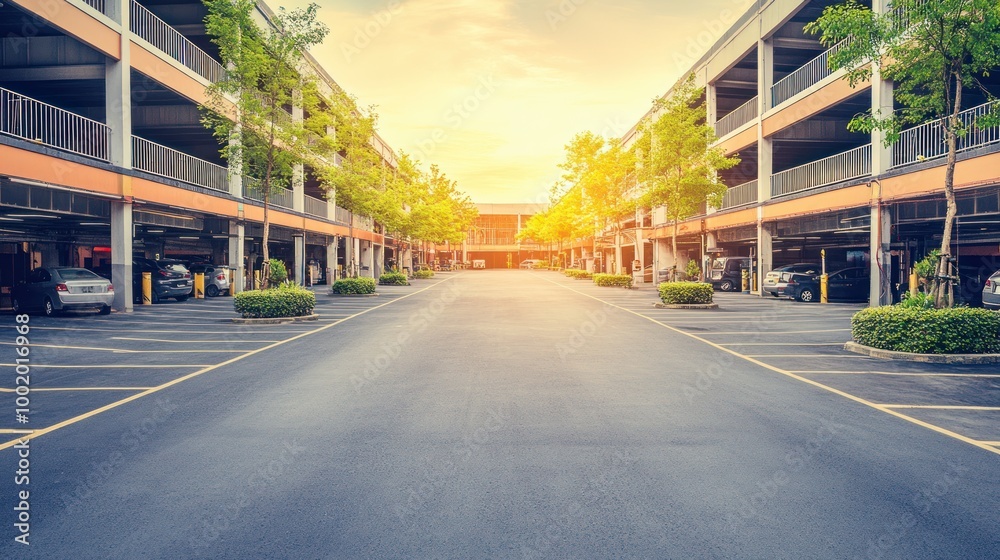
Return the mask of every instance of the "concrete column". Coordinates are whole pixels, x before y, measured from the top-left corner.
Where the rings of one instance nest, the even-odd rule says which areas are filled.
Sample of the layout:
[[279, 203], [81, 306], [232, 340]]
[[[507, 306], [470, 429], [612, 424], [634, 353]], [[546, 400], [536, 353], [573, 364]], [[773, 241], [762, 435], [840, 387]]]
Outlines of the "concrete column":
[[764, 276], [773, 269], [773, 225], [764, 223], [758, 220], [757, 233], [757, 250], [756, 254], [757, 262], [757, 295], [761, 294], [761, 286]]
[[294, 251], [294, 260], [293, 264], [294, 276], [294, 281], [300, 286], [305, 285], [306, 255], [305, 254], [305, 238], [303, 233], [297, 233], [293, 235]]
[[891, 215], [888, 207], [876, 204], [871, 207], [870, 264], [870, 288], [869, 305], [873, 307], [892, 304], [891, 281], [891, 256], [890, 252], [891, 234]]
[[[239, 157], [231, 157], [228, 161], [229, 185], [229, 193], [234, 197], [239, 198], [243, 198], [244, 194], [243, 187], [243, 172], [242, 159]], [[238, 123], [229, 141], [230, 146], [236, 146], [240, 144], [240, 135], [241, 127]]]
[[759, 115], [763, 115], [771, 109], [771, 91], [774, 81], [774, 58], [773, 43], [770, 39], [758, 38], [758, 48], [757, 52], [758, 64], [758, 89]]
[[762, 132], [759, 126], [758, 137], [758, 202], [762, 203], [771, 199], [771, 177], [773, 173], [773, 139], [763, 137]]
[[115, 288], [115, 294], [112, 306], [114, 310], [121, 312], [132, 312], [133, 308], [132, 269], [133, 237], [132, 202], [124, 202], [114, 201], [110, 203], [111, 209], [112, 284]]
[[[109, 150], [110, 162], [114, 165], [128, 169], [132, 169], [132, 143], [130, 53], [130, 41], [128, 33], [122, 33], [120, 41], [120, 60], [106, 59], [105, 68], [105, 88], [106, 122], [110, 129], [110, 143]], [[108, 4], [112, 19], [120, 22], [124, 30], [129, 29], [130, 0], [111, 0]]]
[[228, 250], [229, 260], [229, 266], [235, 269], [233, 281], [235, 285], [234, 289], [237, 294], [245, 290], [244, 284], [246, 272], [244, 264], [245, 232], [245, 226], [237, 221], [231, 220], [229, 223], [229, 246]]
[[297, 212], [304, 212], [304, 202], [305, 198], [304, 189], [304, 166], [301, 164], [296, 164], [293, 168], [292, 187], [293, 207], [292, 209]]
[[[892, 114], [894, 107], [893, 99], [894, 91], [893, 81], [884, 79], [880, 68], [875, 68], [872, 77], [872, 109], [873, 115], [884, 117]], [[878, 177], [890, 170], [892, 165], [892, 147], [886, 145], [886, 131], [876, 130], [871, 132], [872, 152], [872, 176]]]
[[705, 88], [706, 100], [705, 104], [706, 108], [706, 124], [713, 127], [717, 121], [717, 89], [715, 85], [716, 84], [708, 83]]
[[374, 245], [374, 248], [372, 258], [373, 259], [372, 268], [374, 278], [379, 278], [384, 270], [384, 247], [381, 245]]
[[326, 265], [327, 269], [326, 274], [327, 284], [332, 285], [337, 268], [337, 264], [339, 248], [339, 237], [334, 236], [330, 241], [326, 247]]

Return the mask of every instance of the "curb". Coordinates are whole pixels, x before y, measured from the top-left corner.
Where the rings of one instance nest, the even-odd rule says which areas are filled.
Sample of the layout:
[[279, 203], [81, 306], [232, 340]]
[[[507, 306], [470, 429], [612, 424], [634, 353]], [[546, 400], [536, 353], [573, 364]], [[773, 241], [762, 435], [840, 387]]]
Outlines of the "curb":
[[231, 321], [236, 324], [257, 325], [269, 325], [300, 322], [309, 321], [315, 321], [319, 319], [319, 314], [312, 314], [312, 315], [296, 317], [266, 318], [232, 318]]
[[378, 293], [368, 294], [341, 294], [329, 293], [330, 296], [335, 297], [376, 297], [380, 295]]
[[875, 358], [903, 361], [944, 364], [989, 364], [1000, 363], [1000, 354], [920, 354], [879, 349], [862, 345], [855, 342], [848, 342], [843, 346], [846, 351], [869, 356]]
[[655, 302], [652, 307], [663, 309], [718, 309], [719, 307], [718, 303], [702, 304], [665, 304], [661, 302]]

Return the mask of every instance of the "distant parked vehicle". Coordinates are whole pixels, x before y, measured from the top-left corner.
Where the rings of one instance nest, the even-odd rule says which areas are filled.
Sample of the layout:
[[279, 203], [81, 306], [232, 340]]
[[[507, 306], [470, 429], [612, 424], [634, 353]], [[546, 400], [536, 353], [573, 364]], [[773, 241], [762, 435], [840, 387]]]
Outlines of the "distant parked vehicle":
[[721, 291], [739, 291], [742, 286], [742, 270], [750, 268], [750, 259], [747, 257], [720, 257], [713, 260], [712, 266], [709, 274], [709, 278], [714, 288]]
[[539, 259], [526, 259], [520, 263], [519, 268], [522, 269], [530, 269], [537, 268], [543, 261]]
[[983, 306], [988, 309], [1000, 310], [1000, 271], [997, 271], [987, 279], [984, 285], [982, 293], [982, 298]]
[[[206, 297], [216, 297], [220, 295], [228, 294], [229, 288], [229, 282], [228, 271], [226, 268], [208, 263], [192, 263], [187, 267], [192, 275], [199, 273], [204, 274], [204, 288]], [[193, 294], [193, 288], [191, 293]]]
[[789, 274], [796, 274], [817, 275], [821, 273], [822, 269], [821, 265], [816, 263], [796, 263], [778, 267], [767, 273], [762, 286], [763, 291], [775, 297], [780, 297], [787, 294], [784, 293]]
[[27, 281], [14, 286], [12, 293], [12, 304], [16, 313], [37, 309], [43, 311], [46, 316], [51, 316], [64, 310], [75, 309], [98, 309], [101, 314], [109, 314], [114, 296], [114, 289], [110, 281], [84, 268], [53, 267], [49, 268], [36, 268], [30, 272]]
[[[852, 267], [830, 273], [828, 279], [828, 298], [832, 300], [853, 301], [867, 301], [869, 294], [870, 282], [869, 269], [865, 267]], [[804, 302], [820, 301], [820, 275], [787, 272], [782, 274], [784, 282], [782, 295]]]
[[166, 298], [172, 298], [182, 302], [187, 300], [190, 296], [192, 288], [192, 276], [190, 272], [181, 261], [167, 259], [157, 260], [142, 258], [133, 258], [133, 291], [136, 301], [141, 301], [142, 295], [142, 272], [151, 272], [152, 288], [151, 299], [153, 303], [158, 303]]

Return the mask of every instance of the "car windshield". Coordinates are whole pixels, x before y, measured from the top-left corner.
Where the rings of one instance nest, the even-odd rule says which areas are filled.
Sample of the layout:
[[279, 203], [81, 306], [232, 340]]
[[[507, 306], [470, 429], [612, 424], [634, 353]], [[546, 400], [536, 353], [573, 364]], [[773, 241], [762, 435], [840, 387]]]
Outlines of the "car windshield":
[[75, 280], [87, 280], [100, 279], [101, 277], [86, 269], [61, 269], [57, 271], [61, 278], [68, 281]]
[[726, 263], [725, 259], [719, 258], [718, 258], [713, 261], [712, 266], [713, 269], [724, 269], [725, 267], [725, 263]]
[[187, 268], [183, 264], [174, 262], [168, 262], [162, 261], [159, 263], [164, 269], [176, 272], [188, 272]]

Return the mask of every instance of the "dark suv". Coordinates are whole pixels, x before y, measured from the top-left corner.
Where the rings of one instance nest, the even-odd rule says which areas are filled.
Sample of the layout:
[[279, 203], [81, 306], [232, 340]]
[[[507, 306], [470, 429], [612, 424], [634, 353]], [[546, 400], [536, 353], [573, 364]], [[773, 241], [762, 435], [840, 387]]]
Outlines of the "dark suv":
[[722, 291], [739, 291], [742, 287], [742, 271], [750, 266], [750, 258], [746, 257], [720, 257], [713, 260], [709, 276], [710, 281], [715, 289]]
[[151, 297], [152, 303], [157, 303], [166, 298], [174, 298], [178, 301], [185, 301], [190, 297], [193, 283], [191, 274], [181, 261], [165, 259], [157, 260], [142, 258], [133, 258], [133, 291], [136, 301], [141, 301], [142, 295], [142, 272], [151, 272], [152, 286], [152, 292]]

